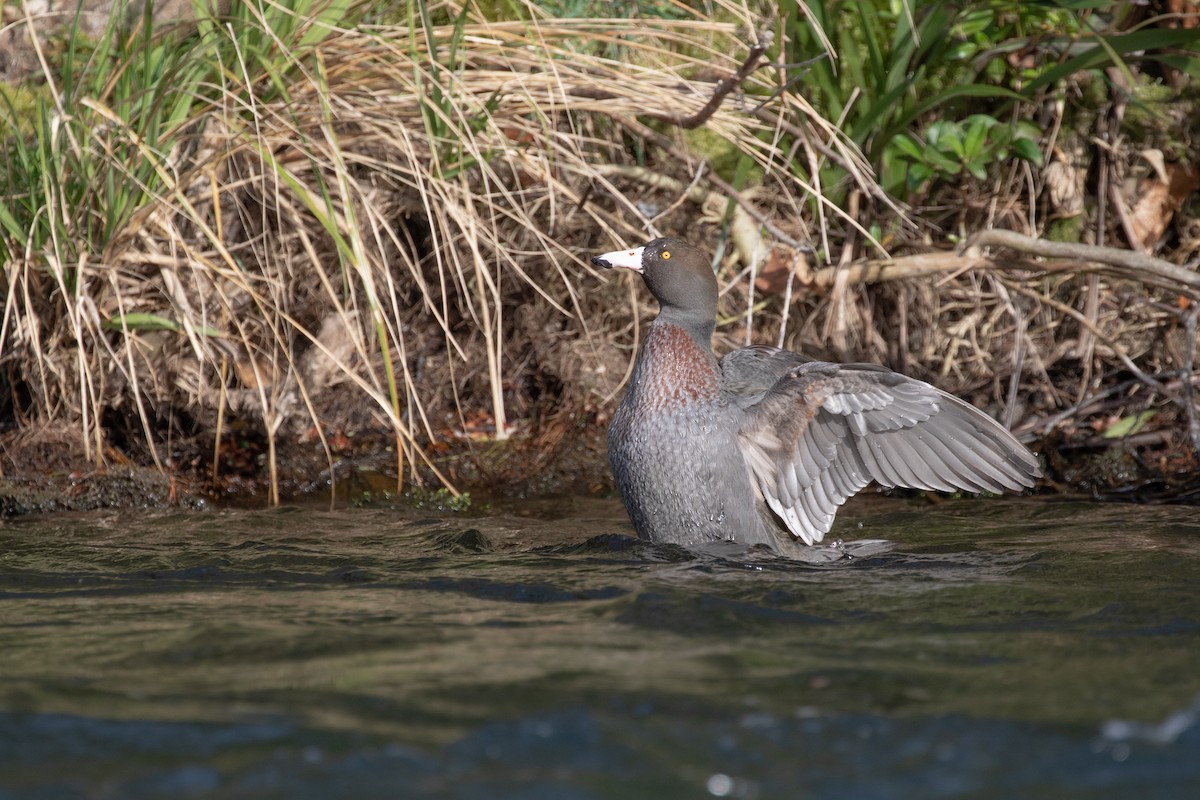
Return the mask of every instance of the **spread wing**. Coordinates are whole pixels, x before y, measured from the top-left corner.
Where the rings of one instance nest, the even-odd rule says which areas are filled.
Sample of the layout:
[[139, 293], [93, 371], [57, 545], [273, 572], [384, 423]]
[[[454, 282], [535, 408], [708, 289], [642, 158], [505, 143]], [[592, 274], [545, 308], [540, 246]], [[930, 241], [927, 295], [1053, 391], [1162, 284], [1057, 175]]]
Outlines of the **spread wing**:
[[[770, 388], [762, 389], [781, 356], [763, 355], [759, 380], [730, 385], [731, 394], [746, 413], [739, 435], [743, 455], [764, 500], [792, 533], [809, 544], [819, 542], [830, 528], [838, 507], [873, 480], [885, 486], [947, 491], [961, 490], [998, 492], [1029, 487], [1040, 473], [1037, 459], [1000, 424], [976, 408], [928, 384], [873, 365], [841, 365], [818, 362], [799, 363], [781, 372]], [[754, 373], [748, 355], [733, 369]]]

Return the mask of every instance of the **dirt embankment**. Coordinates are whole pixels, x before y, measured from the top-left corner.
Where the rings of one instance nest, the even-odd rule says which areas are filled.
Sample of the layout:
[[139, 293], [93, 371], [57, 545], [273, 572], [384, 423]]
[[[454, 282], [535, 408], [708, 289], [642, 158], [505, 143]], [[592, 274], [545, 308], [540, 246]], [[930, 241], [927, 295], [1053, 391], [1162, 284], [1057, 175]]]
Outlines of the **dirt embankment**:
[[[767, 67], [770, 36], [751, 41], [738, 21], [664, 21], [631, 29], [628, 20], [544, 20], [534, 40], [521, 25], [473, 16], [423, 29], [298, 28], [278, 64], [236, 39], [238, 26], [177, 34], [185, 49], [152, 52], [178, 68], [170, 77], [142, 76], [154, 110], [184, 95], [199, 98], [151, 149], [109, 80], [80, 97], [62, 97], [60, 172], [38, 178], [9, 200], [63, 186], [29, 211], [30, 235], [9, 236], [0, 390], [0, 512], [253, 498], [263, 502], [335, 492], [346, 499], [414, 485], [517, 494], [609, 491], [602, 433], [627, 377], [652, 305], [635, 282], [590, 270], [588, 256], [660, 234], [683, 236], [714, 253], [722, 290], [716, 351], [754, 342], [777, 344], [826, 360], [879, 362], [962, 396], [1002, 420], [1046, 457], [1048, 485], [1112, 496], [1196, 497], [1196, 332], [1200, 243], [1195, 147], [1196, 92], [1135, 63], [1137, 84], [1118, 89], [1089, 72], [1070, 81], [1074, 107], [1049, 93], [1026, 104], [1044, 132], [1044, 165], [998, 161], [986, 181], [926, 182], [904, 206], [883, 193], [858, 149]], [[54, 84], [10, 5], [0, 70], [29, 97], [46, 97]], [[805, 165], [829, 160], [843, 167], [842, 203], [817, 203]], [[132, 38], [122, 77], [154, 64]], [[204, 69], [234, 54], [248, 59], [239, 70]], [[94, 232], [100, 219], [114, 221], [102, 240]], [[46, 140], [22, 127], [23, 143]]]

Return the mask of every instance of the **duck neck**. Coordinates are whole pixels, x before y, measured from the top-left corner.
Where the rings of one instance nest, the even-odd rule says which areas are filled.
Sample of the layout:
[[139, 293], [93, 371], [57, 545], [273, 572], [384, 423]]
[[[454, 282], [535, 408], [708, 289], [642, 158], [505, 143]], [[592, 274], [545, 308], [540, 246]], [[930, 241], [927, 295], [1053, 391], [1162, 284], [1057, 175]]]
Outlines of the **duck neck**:
[[711, 351], [710, 340], [713, 324], [678, 318], [663, 312], [652, 323], [647, 333], [622, 407], [643, 407], [656, 412], [677, 411], [694, 402], [716, 402], [720, 396], [720, 380], [717, 360]]
[[683, 329], [707, 352], [711, 352], [711, 343], [715, 328], [715, 312], [701, 313], [685, 310], [672, 306], [663, 306], [655, 322], [674, 325]]

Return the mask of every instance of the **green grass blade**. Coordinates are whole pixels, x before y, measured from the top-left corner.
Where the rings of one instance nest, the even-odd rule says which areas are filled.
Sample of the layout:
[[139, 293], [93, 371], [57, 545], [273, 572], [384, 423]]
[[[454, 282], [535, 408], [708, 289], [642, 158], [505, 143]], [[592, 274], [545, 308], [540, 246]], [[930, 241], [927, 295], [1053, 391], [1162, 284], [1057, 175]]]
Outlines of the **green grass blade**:
[[[1200, 47], [1200, 28], [1167, 30], [1157, 28], [1138, 31], [1118, 36], [1104, 38], [1104, 44], [1098, 44], [1094, 47], [1041, 74], [1022, 90], [1022, 94], [1028, 98], [1044, 87], [1053, 85], [1080, 71], [1097, 68], [1112, 62], [1112, 54], [1124, 55], [1145, 50], [1155, 50], [1167, 47]], [[1145, 58], [1155, 58], [1148, 54]]]

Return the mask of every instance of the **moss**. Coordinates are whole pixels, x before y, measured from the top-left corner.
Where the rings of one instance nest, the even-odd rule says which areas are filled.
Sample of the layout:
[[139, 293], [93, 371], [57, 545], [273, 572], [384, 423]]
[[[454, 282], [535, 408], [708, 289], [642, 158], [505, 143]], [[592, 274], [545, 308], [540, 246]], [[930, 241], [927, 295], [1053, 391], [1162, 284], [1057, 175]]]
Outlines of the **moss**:
[[1177, 96], [1175, 90], [1143, 75], [1139, 84], [1135, 87], [1127, 107], [1122, 123], [1122, 130], [1136, 142], [1147, 142], [1166, 131], [1170, 126], [1172, 106]]
[[[747, 158], [735, 144], [705, 127], [684, 132], [690, 151], [706, 159], [715, 173], [728, 182], [734, 181], [742, 161]], [[745, 179], [743, 185], [756, 185], [762, 182], [764, 174], [762, 168], [755, 164], [742, 167]]]
[[[0, 107], [7, 111], [5, 115], [15, 122], [17, 129], [22, 136], [31, 135], [35, 129], [39, 98], [48, 97], [48, 93], [45, 87], [36, 87], [25, 84], [17, 85], [0, 82]], [[11, 129], [5, 124], [4, 132], [5, 136], [9, 135]]]
[[1045, 235], [1048, 240], [1058, 242], [1079, 243], [1081, 239], [1085, 217], [1081, 214], [1070, 217], [1056, 219], [1047, 226]]

